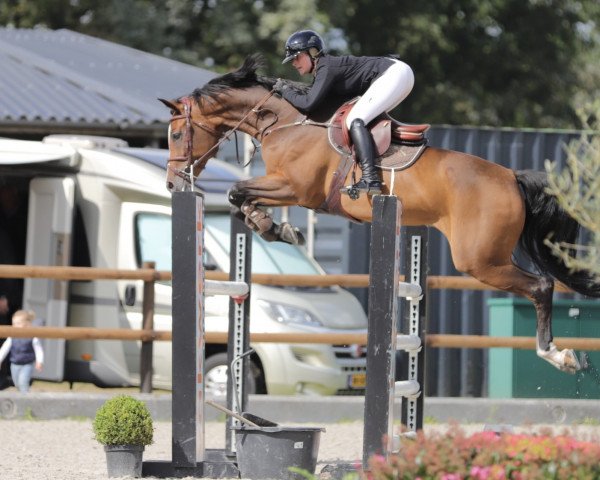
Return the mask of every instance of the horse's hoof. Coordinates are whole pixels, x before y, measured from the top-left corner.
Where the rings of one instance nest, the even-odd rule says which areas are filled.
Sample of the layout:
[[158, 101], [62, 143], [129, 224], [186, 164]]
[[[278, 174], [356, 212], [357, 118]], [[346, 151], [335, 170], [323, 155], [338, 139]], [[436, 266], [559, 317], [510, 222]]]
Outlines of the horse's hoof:
[[572, 349], [565, 349], [560, 353], [564, 353], [563, 359], [563, 363], [564, 369], [560, 369], [569, 373], [574, 374], [581, 369], [581, 365], [577, 357]]
[[300, 246], [304, 246], [306, 243], [305, 237], [304, 236], [300, 230], [296, 229], [296, 233], [298, 240], [298, 245]]
[[560, 352], [552, 342], [548, 350], [538, 350], [537, 353], [540, 357], [547, 361], [556, 368], [562, 371], [570, 374], [574, 374], [581, 369], [580, 363], [572, 349], [565, 349]]
[[284, 221], [280, 226], [278, 234], [281, 241], [294, 245], [305, 245], [305, 239], [303, 235], [299, 230], [288, 223]]

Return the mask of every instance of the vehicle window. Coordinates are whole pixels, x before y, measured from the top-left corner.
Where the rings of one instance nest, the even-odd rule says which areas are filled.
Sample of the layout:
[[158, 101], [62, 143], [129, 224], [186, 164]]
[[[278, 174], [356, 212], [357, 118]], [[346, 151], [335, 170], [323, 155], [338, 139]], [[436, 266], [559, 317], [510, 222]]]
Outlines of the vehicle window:
[[137, 214], [135, 218], [136, 247], [138, 267], [142, 267], [143, 262], [152, 261], [156, 263], [156, 269], [170, 271], [172, 263], [171, 250], [171, 220], [170, 216], [163, 214], [146, 212]]
[[[289, 274], [316, 274], [320, 273], [303, 251], [294, 246], [279, 242], [267, 242], [254, 233], [252, 249], [252, 271], [258, 273]], [[205, 218], [206, 232], [214, 237], [224, 250], [229, 254], [230, 242], [230, 217], [226, 214], [206, 213]]]
[[[137, 263], [140, 267], [144, 261], [155, 261], [157, 270], [171, 270], [171, 217], [164, 214], [144, 212], [136, 215], [135, 220]], [[292, 274], [316, 274], [320, 273], [303, 251], [293, 246], [279, 242], [268, 243], [254, 233], [252, 251], [252, 271], [257, 273]], [[207, 213], [205, 217], [206, 235], [211, 235], [228, 256], [230, 247], [230, 219], [228, 214], [219, 214]], [[204, 263], [210, 269], [216, 269], [216, 261], [205, 251]]]

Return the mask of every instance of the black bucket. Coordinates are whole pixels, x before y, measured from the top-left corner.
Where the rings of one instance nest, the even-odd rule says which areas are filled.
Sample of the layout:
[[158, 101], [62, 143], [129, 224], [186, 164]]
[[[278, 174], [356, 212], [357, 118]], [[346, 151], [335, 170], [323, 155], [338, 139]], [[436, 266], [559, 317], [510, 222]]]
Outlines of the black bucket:
[[242, 479], [257, 480], [275, 479], [280, 480], [303, 480], [306, 476], [289, 471], [289, 467], [296, 467], [314, 475], [318, 454], [320, 435], [326, 429], [317, 427], [260, 427], [237, 426], [232, 428], [236, 431], [236, 448], [238, 467]]

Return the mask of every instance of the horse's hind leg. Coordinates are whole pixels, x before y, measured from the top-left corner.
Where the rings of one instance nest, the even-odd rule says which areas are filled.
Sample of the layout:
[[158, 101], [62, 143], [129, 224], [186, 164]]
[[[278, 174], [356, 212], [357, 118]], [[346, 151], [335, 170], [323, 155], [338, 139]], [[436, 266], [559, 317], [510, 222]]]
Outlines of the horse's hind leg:
[[524, 271], [512, 264], [500, 266], [488, 265], [484, 267], [474, 269], [470, 272], [474, 277], [487, 284], [503, 290], [524, 296], [533, 302], [536, 312], [537, 319], [536, 332], [536, 349], [537, 355], [547, 361], [560, 370], [570, 373], [574, 373], [581, 368], [574, 351], [570, 349], [558, 350], [553, 341], [551, 322], [552, 316], [552, 299], [554, 287], [554, 280], [549, 277], [533, 275]]
[[569, 349], [558, 350], [554, 344], [551, 325], [552, 311], [552, 299], [554, 288], [554, 280], [549, 277], [536, 277], [539, 279], [536, 286], [531, 293], [531, 299], [536, 310], [537, 319], [536, 346], [536, 351], [538, 356], [544, 359], [560, 370], [570, 373], [574, 373], [581, 368], [580, 364], [573, 350]]

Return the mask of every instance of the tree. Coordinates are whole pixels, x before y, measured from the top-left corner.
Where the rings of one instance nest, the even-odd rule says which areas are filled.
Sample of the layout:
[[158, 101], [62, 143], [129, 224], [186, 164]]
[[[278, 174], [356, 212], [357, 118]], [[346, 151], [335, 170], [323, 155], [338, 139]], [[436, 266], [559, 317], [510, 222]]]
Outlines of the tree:
[[583, 245], [573, 245], [561, 243], [554, 243], [551, 239], [547, 239], [546, 243], [556, 255], [562, 259], [567, 267], [577, 270], [589, 270], [596, 274], [600, 277], [600, 98], [579, 111], [580, 118], [586, 127], [580, 138], [571, 142], [566, 149], [567, 157], [567, 166], [559, 173], [555, 162], [546, 161], [546, 165], [549, 181], [549, 192], [556, 196], [561, 206], [586, 229], [590, 232], [590, 241]]
[[346, 33], [353, 53], [365, 55], [398, 52], [415, 70], [416, 84], [412, 94], [403, 103], [402, 116], [411, 120], [441, 123], [523, 127], [572, 128], [578, 126], [574, 108], [574, 96], [582, 87], [579, 74], [581, 52], [586, 49], [595, 51], [596, 64], [600, 53], [600, 45], [594, 35], [583, 35], [588, 27], [597, 32], [600, 19], [596, 0], [562, 0], [540, 1], [508, 0], [433, 0], [425, 2], [411, 2], [399, 0], [346, 0], [348, 13], [341, 26]]

